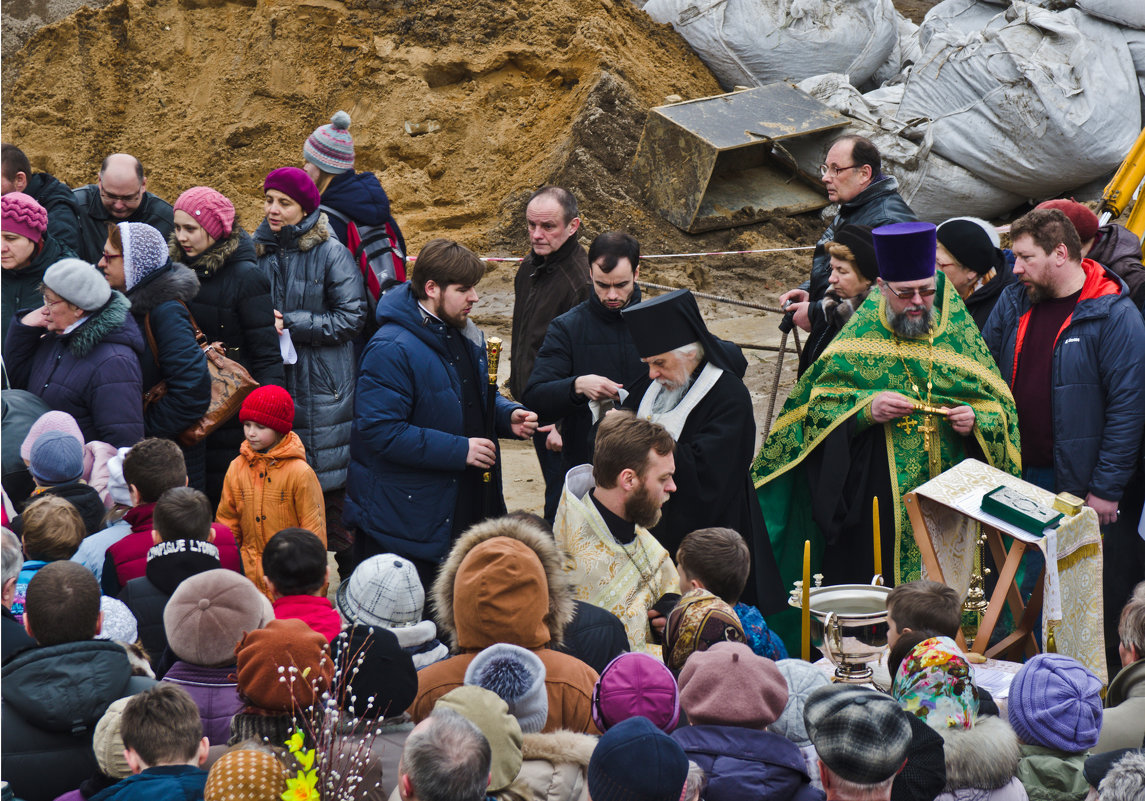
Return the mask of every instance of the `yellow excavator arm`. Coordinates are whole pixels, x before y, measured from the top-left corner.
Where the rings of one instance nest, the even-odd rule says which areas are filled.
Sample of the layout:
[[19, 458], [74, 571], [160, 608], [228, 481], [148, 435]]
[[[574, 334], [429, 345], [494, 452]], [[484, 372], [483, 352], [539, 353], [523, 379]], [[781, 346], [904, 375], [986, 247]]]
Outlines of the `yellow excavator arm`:
[[[1104, 191], [1099, 211], [1100, 224], [1105, 225], [1109, 220], [1119, 218], [1132, 199], [1136, 198], [1145, 179], [1145, 130], [1144, 128], [1127, 156]], [[1145, 203], [1136, 202], [1124, 226], [1140, 238], [1145, 234]]]

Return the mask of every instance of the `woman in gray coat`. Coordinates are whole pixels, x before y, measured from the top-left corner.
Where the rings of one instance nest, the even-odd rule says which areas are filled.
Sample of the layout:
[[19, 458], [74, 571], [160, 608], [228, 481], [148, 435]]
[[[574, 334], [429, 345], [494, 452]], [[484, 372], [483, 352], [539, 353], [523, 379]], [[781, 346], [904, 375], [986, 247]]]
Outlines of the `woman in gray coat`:
[[269, 172], [264, 183], [266, 217], [253, 235], [259, 265], [269, 278], [277, 328], [281, 336], [290, 335], [298, 360], [285, 366], [286, 387], [295, 401], [294, 429], [303, 441], [309, 463], [316, 472], [327, 499], [327, 510], [339, 508], [348, 465], [355, 376], [354, 339], [364, 326], [366, 310], [363, 279], [348, 250], [331, 234], [326, 215], [318, 211], [319, 194], [311, 178], [302, 170], [291, 166]]

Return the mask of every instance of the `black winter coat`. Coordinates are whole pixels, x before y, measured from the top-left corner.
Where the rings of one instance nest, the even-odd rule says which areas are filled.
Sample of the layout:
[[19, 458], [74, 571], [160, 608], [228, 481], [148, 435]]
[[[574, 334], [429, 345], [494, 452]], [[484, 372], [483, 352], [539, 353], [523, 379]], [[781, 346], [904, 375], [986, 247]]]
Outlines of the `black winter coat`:
[[16, 796], [27, 801], [49, 801], [76, 788], [99, 769], [92, 748], [93, 730], [111, 702], [155, 686], [154, 679], [133, 676], [127, 653], [121, 644], [99, 640], [87, 640], [52, 646], [34, 647], [19, 654], [3, 665], [0, 684], [2, 699], [2, 745], [0, 749], [0, 771]]
[[521, 402], [532, 373], [534, 362], [551, 322], [587, 299], [592, 294], [590, 272], [586, 250], [580, 245], [578, 236], [574, 234], [556, 251], [546, 256], [539, 256], [532, 251], [523, 260], [514, 278], [514, 303], [512, 325], [512, 350], [510, 354], [511, 370], [508, 385], [514, 399]]
[[353, 419], [356, 364], [353, 341], [364, 327], [367, 310], [364, 280], [348, 249], [330, 235], [326, 214], [316, 210], [295, 226], [284, 226], [276, 235], [264, 219], [253, 236], [259, 266], [270, 280], [272, 304], [283, 314], [283, 325], [289, 331], [297, 353], [298, 363], [286, 366], [286, 386], [295, 402], [294, 429], [305, 446], [307, 461], [317, 474], [324, 492], [345, 487]]
[[1002, 267], [997, 272], [994, 278], [971, 294], [964, 302], [980, 331], [984, 330], [991, 313], [1005, 289], [1018, 281], [1013, 272], [1012, 267], [1008, 261], [1004, 261]]
[[79, 207], [71, 188], [48, 173], [33, 173], [28, 180], [27, 186], [24, 191], [44, 207], [48, 215], [47, 234], [73, 253], [78, 252], [80, 241]]
[[169, 203], [149, 192], [144, 192], [140, 205], [131, 215], [123, 219], [111, 217], [104, 206], [97, 184], [90, 184], [73, 190], [79, 212], [80, 240], [77, 252], [80, 258], [93, 264], [100, 260], [108, 234], [107, 223], [143, 222], [159, 230], [165, 237], [170, 236], [173, 230], [173, 208]]
[[[145, 436], [174, 439], [185, 429], [200, 420], [208, 408], [211, 397], [211, 380], [206, 358], [195, 338], [186, 304], [191, 304], [199, 289], [199, 281], [194, 272], [183, 264], [170, 263], [148, 276], [128, 292], [133, 315], [145, 338], [146, 348], [141, 358], [142, 388], [146, 393], [162, 381], [166, 381], [166, 394], [143, 411]], [[202, 489], [205, 479], [205, 444], [183, 449], [191, 486]], [[147, 338], [148, 327], [154, 339], [155, 351]]]
[[826, 244], [833, 240], [836, 231], [847, 225], [862, 225], [874, 228], [892, 223], [914, 221], [917, 217], [898, 192], [897, 178], [885, 176], [881, 179], [871, 184], [852, 200], [840, 204], [837, 214], [816, 244], [810, 280], [801, 287], [809, 290], [811, 302], [819, 302], [829, 287], [830, 267], [830, 256], [826, 250]]
[[65, 411], [75, 418], [86, 441], [99, 440], [117, 447], [130, 447], [143, 438], [142, 390], [139, 357], [143, 349], [143, 340], [134, 319], [129, 313], [130, 303], [123, 294], [113, 290], [109, 302], [69, 334], [48, 333], [44, 328], [28, 326], [17, 320], [10, 326], [5, 342], [5, 361], [12, 387], [33, 392], [56, 410]]
[[[522, 400], [523, 405], [537, 413], [542, 424], [560, 421], [563, 442], [562, 463], [566, 471], [578, 465], [592, 462], [594, 427], [587, 397], [574, 391], [576, 377], [592, 374], [604, 376], [631, 389], [647, 372], [619, 310], [608, 310], [593, 292], [587, 300], [552, 321], [533, 366]], [[642, 301], [638, 286], [629, 303], [629, 307]]]
[[[222, 341], [229, 357], [241, 363], [258, 383], [285, 386], [284, 372], [274, 320], [269, 281], [258, 267], [252, 240], [241, 228], [236, 217], [232, 233], [195, 258], [188, 259], [173, 236], [168, 239], [172, 261], [183, 260], [195, 273], [199, 281], [199, 291], [189, 306], [192, 315], [209, 342]], [[237, 415], [206, 438], [205, 444], [206, 491], [214, 506], [218, 505], [227, 468], [238, 452], [243, 440], [242, 428]]]
[[[1137, 466], [1145, 418], [1145, 329], [1140, 312], [1130, 299], [1127, 286], [1112, 271], [1087, 258], [1081, 263], [1088, 274], [1079, 300], [1066, 326], [1058, 335], [1053, 351], [1051, 371], [1051, 405], [1054, 437], [1053, 454], [1056, 492], [1069, 492], [1084, 499], [1089, 492], [1104, 500], [1119, 501]], [[1004, 291], [982, 334], [1005, 380], [1012, 386], [1020, 357], [1018, 334], [1022, 319], [1033, 308], [1024, 286], [1016, 283]]]
[[0, 303], [2, 307], [2, 335], [6, 337], [8, 329], [18, 309], [37, 309], [42, 303], [41, 287], [43, 276], [47, 269], [57, 261], [76, 255], [63, 245], [50, 234], [43, 239], [40, 252], [33, 257], [29, 264], [21, 268], [3, 270], [0, 276]]

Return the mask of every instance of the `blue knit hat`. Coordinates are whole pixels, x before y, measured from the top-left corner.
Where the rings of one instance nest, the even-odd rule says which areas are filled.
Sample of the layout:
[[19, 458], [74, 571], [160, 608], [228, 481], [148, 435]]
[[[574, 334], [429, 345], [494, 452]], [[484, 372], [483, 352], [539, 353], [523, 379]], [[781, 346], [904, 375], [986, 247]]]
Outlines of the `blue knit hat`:
[[637, 716], [618, 723], [601, 736], [591, 756], [588, 768], [588, 791], [593, 801], [679, 801], [687, 778], [688, 770], [688, 759], [680, 745], [644, 717]]
[[352, 120], [346, 111], [338, 111], [332, 116], [330, 124], [318, 127], [307, 139], [303, 148], [304, 158], [324, 172], [332, 174], [340, 174], [353, 169], [355, 160], [353, 139], [348, 130]]
[[83, 446], [70, 434], [60, 431], [47, 431], [38, 438], [32, 446], [30, 464], [30, 472], [39, 484], [51, 486], [73, 482], [79, 479], [83, 473], [84, 459]]
[[485, 648], [471, 661], [465, 672], [464, 681], [465, 685], [475, 685], [494, 692], [506, 702], [510, 713], [517, 718], [523, 733], [538, 733], [543, 729], [548, 717], [548, 702], [545, 666], [536, 654], [519, 646], [503, 643], [498, 643]]
[[1036, 655], [1026, 662], [1011, 682], [1007, 704], [1009, 722], [1021, 740], [1027, 744], [1041, 746], [1069, 753], [1080, 753], [1092, 748], [1098, 741], [1102, 720], [1101, 681], [1077, 660], [1061, 654], [1045, 653]]

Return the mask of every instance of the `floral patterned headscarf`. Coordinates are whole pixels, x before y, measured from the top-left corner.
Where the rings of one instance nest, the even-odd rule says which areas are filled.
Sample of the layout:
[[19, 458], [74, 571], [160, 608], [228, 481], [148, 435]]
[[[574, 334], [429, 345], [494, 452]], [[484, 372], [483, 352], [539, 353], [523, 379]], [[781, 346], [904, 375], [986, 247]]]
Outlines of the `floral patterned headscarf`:
[[918, 644], [902, 662], [894, 679], [891, 693], [905, 711], [922, 719], [933, 729], [956, 728], [971, 728], [979, 707], [978, 691], [972, 682], [970, 667], [952, 639], [945, 637], [933, 637]]

